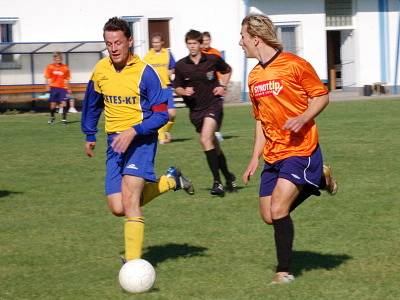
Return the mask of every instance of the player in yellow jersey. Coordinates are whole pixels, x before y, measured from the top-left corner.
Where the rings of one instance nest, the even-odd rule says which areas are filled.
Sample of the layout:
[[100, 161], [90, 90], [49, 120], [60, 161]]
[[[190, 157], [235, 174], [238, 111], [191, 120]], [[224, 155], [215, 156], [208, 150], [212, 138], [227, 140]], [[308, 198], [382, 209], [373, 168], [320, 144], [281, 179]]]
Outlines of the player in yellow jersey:
[[164, 90], [168, 101], [168, 111], [169, 119], [168, 123], [161, 128], [159, 130], [158, 138], [160, 143], [163, 144], [171, 142], [172, 137], [170, 133], [171, 128], [174, 124], [176, 115], [176, 110], [173, 97], [173, 90], [171, 84], [171, 79], [174, 73], [175, 65], [175, 60], [170, 50], [163, 47], [164, 43], [164, 37], [159, 33], [154, 33], [151, 38], [151, 43], [152, 47], [149, 51], [144, 57], [144, 61], [149, 64], [152, 65], [159, 75], [162, 83], [166, 86]]
[[154, 173], [154, 161], [157, 145], [157, 130], [168, 121], [167, 105], [164, 93], [158, 76], [152, 67], [146, 64], [130, 51], [133, 44], [133, 39], [128, 23], [122, 19], [115, 17], [108, 20], [103, 29], [103, 35], [109, 56], [99, 61], [96, 65], [88, 85], [83, 104], [81, 127], [86, 136], [85, 152], [89, 157], [93, 157], [96, 144], [97, 123], [103, 110], [105, 115], [105, 130], [107, 134], [108, 145], [107, 150], [105, 188], [109, 207], [112, 213], [117, 216], [125, 216], [124, 230], [125, 242], [125, 260], [131, 260], [141, 257], [144, 232], [144, 220], [141, 210], [141, 206], [149, 202], [157, 196], [169, 190], [183, 189], [190, 194], [195, 193], [192, 184], [174, 167], [169, 168], [166, 175], [160, 177], [158, 182]]

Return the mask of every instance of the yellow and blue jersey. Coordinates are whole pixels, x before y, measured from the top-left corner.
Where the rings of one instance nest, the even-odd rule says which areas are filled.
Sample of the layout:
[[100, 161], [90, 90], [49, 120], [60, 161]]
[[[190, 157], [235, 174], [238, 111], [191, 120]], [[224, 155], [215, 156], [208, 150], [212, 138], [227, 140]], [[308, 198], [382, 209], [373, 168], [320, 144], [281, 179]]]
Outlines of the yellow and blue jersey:
[[121, 71], [117, 72], [114, 67], [109, 57], [104, 58], [97, 63], [88, 85], [83, 103], [81, 128], [87, 137], [87, 141], [96, 141], [95, 137], [98, 121], [103, 110], [105, 115], [105, 131], [108, 133], [120, 132], [133, 127], [139, 135], [157, 134], [157, 130], [165, 124], [168, 120], [166, 100], [159, 77], [152, 67], [141, 60], [137, 55], [133, 55], [129, 62]]
[[169, 49], [163, 48], [158, 52], [154, 51], [154, 49], [150, 49], [144, 58], [144, 61], [152, 66], [158, 73], [163, 84], [166, 86], [170, 85], [169, 70], [176, 68], [175, 67], [175, 60], [172, 54]]

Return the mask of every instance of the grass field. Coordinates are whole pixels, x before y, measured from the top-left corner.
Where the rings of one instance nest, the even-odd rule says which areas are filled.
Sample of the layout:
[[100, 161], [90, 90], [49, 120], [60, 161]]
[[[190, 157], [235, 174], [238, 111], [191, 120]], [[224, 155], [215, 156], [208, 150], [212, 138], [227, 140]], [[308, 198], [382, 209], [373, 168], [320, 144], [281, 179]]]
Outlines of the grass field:
[[[318, 119], [321, 144], [326, 162], [333, 165], [341, 189], [335, 198], [325, 195], [309, 199], [292, 214], [295, 225], [294, 263], [295, 283], [283, 286], [268, 286], [274, 273], [275, 255], [272, 227], [263, 224], [258, 214], [258, 176], [236, 194], [229, 194], [224, 198], [213, 198], [208, 194], [211, 180], [204, 155], [200, 149], [195, 132], [187, 120], [187, 109], [180, 109], [173, 132], [176, 142], [158, 147], [157, 172], [161, 175], [169, 165], [177, 165], [196, 184], [196, 195], [191, 197], [180, 191], [167, 193], [144, 208], [146, 220], [144, 257], [155, 266], [157, 274], [156, 286], [148, 294], [132, 295], [122, 292], [116, 279], [120, 266], [119, 256], [123, 251], [122, 221], [108, 213], [103, 193], [104, 153], [104, 133], [100, 132], [96, 158], [85, 158], [78, 115], [70, 115], [71, 124], [48, 126], [45, 114], [0, 115], [0, 212], [0, 299], [308, 299], [398, 299], [400, 292], [400, 155], [400, 100], [373, 100], [332, 103]], [[226, 107], [223, 131], [225, 138], [222, 145], [232, 169], [239, 179], [246, 166], [252, 149], [253, 123], [248, 106]]]

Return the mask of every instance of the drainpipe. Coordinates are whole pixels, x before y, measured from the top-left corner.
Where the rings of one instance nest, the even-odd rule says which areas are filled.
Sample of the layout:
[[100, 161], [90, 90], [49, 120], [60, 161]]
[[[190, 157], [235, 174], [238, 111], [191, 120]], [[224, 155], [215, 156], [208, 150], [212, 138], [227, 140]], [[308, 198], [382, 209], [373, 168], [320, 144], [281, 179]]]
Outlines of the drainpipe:
[[[398, 90], [397, 84], [398, 80], [399, 59], [400, 51], [400, 11], [398, 14], [398, 27], [397, 25], [398, 30], [397, 35], [396, 54], [395, 60], [396, 60], [395, 64], [394, 77], [393, 94], [397, 94]], [[399, 4], [400, 6], [400, 2], [399, 0]]]
[[[245, 54], [243, 56], [243, 62], [244, 60], [243, 66], [244, 70], [243, 71], [243, 78], [242, 83], [243, 81], [242, 92], [242, 102], [248, 102], [248, 99], [246, 91], [247, 85], [247, 58]], [[245, 15], [246, 17], [249, 13], [249, 0], [244, 0]]]
[[383, 83], [388, 83], [389, 79], [388, 78], [388, 69], [389, 49], [388, 26], [388, 22], [387, 18], [388, 12], [388, 0], [379, 0], [379, 21], [380, 39], [380, 43], [381, 53], [380, 57], [381, 73], [381, 77], [380, 81]]

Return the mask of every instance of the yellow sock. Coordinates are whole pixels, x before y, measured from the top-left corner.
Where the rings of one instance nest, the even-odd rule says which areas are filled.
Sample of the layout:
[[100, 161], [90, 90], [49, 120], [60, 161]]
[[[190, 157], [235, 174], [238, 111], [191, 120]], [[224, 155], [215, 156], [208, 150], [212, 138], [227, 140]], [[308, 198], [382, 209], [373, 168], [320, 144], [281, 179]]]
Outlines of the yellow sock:
[[171, 190], [175, 189], [176, 185], [175, 179], [171, 177], [167, 177], [166, 175], [162, 175], [159, 179], [159, 181], [154, 183], [150, 182], [146, 183], [143, 190], [141, 202], [141, 206], [143, 206], [151, 201], [158, 196], [170, 190]]
[[165, 133], [170, 131], [174, 124], [174, 122], [172, 121], [168, 121], [168, 123], [166, 124], [158, 130], [158, 138], [161, 142], [162, 141], [166, 139]]
[[127, 261], [140, 258], [142, 253], [142, 249], [144, 236], [144, 217], [128, 217], [130, 218], [125, 218], [124, 225], [125, 249], [125, 258]]

